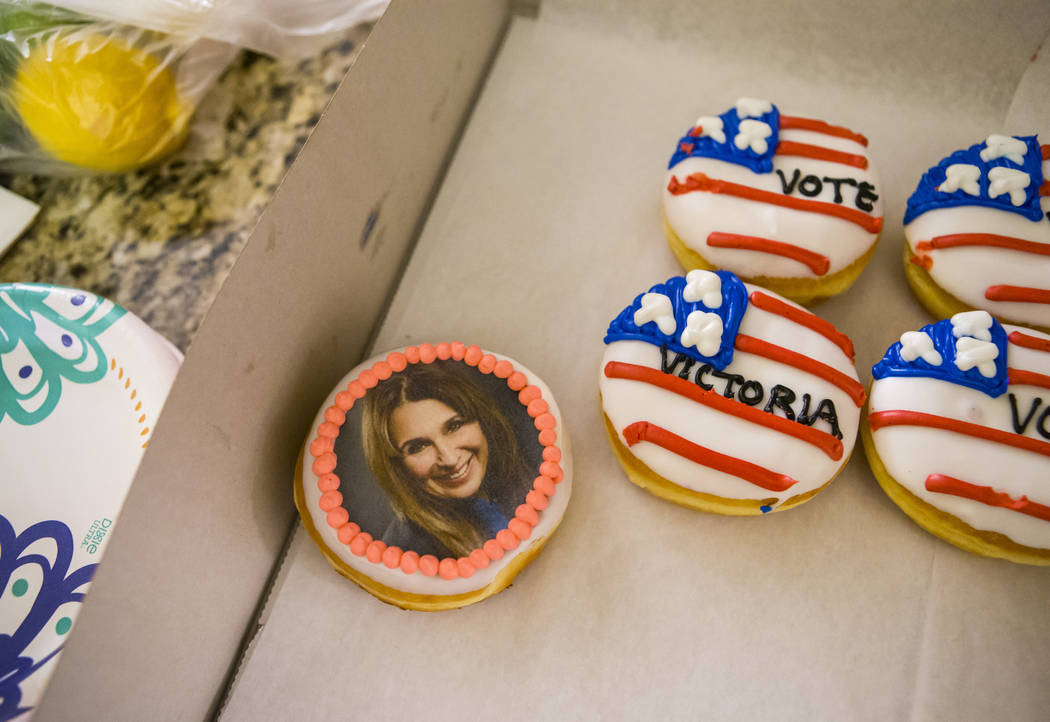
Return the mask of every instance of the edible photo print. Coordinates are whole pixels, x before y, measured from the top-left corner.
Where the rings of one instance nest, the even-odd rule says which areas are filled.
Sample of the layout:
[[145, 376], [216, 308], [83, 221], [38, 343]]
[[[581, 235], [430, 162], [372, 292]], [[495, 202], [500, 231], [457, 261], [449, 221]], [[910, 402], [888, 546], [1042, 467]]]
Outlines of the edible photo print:
[[346, 422], [334, 444], [343, 505], [360, 528], [388, 545], [442, 558], [466, 556], [505, 529], [530, 490], [543, 458], [532, 417], [504, 380], [452, 359], [410, 365], [374, 386], [347, 414]]

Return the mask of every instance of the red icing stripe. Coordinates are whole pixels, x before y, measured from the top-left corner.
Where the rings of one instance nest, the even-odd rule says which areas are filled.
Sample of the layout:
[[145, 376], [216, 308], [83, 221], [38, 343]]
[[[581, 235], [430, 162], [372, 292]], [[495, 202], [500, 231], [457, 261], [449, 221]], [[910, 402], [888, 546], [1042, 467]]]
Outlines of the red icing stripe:
[[797, 482], [792, 478], [738, 458], [719, 453], [694, 443], [659, 426], [645, 421], [635, 422], [624, 428], [622, 433], [629, 447], [646, 440], [696, 463], [737, 477], [771, 491], [785, 491]]
[[1050, 159], [1050, 145], [1041, 145], [1041, 156], [1043, 160]]
[[639, 381], [659, 387], [719, 411], [791, 436], [820, 449], [830, 458], [837, 461], [841, 459], [844, 451], [842, 442], [831, 434], [758, 409], [710, 390], [706, 390], [682, 378], [640, 365], [611, 361], [606, 366], [604, 372], [607, 377]]
[[932, 257], [926, 254], [918, 254], [916, 255], [912, 255], [909, 260], [910, 262], [923, 268], [928, 271], [933, 267], [933, 261]]
[[1017, 384], [1036, 386], [1050, 389], [1050, 376], [1031, 371], [1008, 368], [1007, 370], [1010, 385]]
[[1021, 347], [1039, 351], [1050, 352], [1050, 340], [1037, 337], [1018, 331], [1011, 331], [1008, 336], [1009, 342], [1013, 344]]
[[847, 165], [862, 169], [868, 169], [868, 160], [865, 156], [843, 152], [815, 145], [790, 141], [779, 141], [776, 151], [776, 155], [803, 157]]
[[985, 298], [993, 301], [1050, 304], [1050, 290], [1008, 285], [995, 285], [987, 288], [985, 292]]
[[695, 191], [703, 191], [730, 195], [758, 202], [762, 202], [805, 212], [819, 213], [842, 219], [860, 226], [871, 233], [878, 233], [882, 227], [882, 217], [874, 217], [855, 209], [847, 208], [836, 204], [797, 198], [779, 193], [755, 188], [749, 186], [711, 178], [702, 173], [693, 173], [682, 183], [673, 175], [668, 185], [668, 191], [676, 196]]
[[847, 356], [852, 360], [855, 354], [852, 343], [848, 336], [838, 331], [831, 323], [809, 312], [791, 305], [760, 291], [753, 291], [749, 297], [751, 304], [762, 310], [779, 315], [820, 334], [840, 347]]
[[792, 129], [813, 131], [833, 136], [852, 140], [866, 147], [868, 146], [868, 139], [863, 135], [841, 126], [835, 126], [820, 120], [800, 117], [780, 115], [780, 130]]
[[919, 412], [904, 410], [892, 410], [869, 414], [868, 419], [873, 431], [889, 426], [902, 425], [921, 426], [949, 431], [1006, 445], [1050, 457], [1050, 443], [993, 428], [941, 416]]
[[1050, 181], [1045, 181], [1040, 187], [1037, 194], [1041, 197], [1050, 196]]
[[858, 407], [862, 406], [866, 397], [866, 392], [860, 382], [829, 366], [804, 355], [750, 336], [738, 334], [735, 343], [735, 348], [740, 351], [761, 356], [777, 362], [792, 366], [800, 370], [826, 380], [844, 391]]
[[1018, 238], [991, 234], [975, 233], [964, 233], [939, 236], [927, 241], [921, 241], [916, 244], [916, 251], [921, 254], [929, 251], [964, 246], [998, 247], [1041, 255], [1050, 255], [1050, 244], [1029, 241]]
[[750, 236], [719, 232], [712, 232], [707, 239], [707, 244], [713, 247], [742, 249], [766, 253], [786, 257], [804, 264], [819, 276], [826, 274], [830, 265], [829, 259], [825, 256], [789, 243], [781, 242], [754, 236]]
[[948, 494], [970, 499], [986, 505], [1004, 508], [1050, 522], [1050, 507], [1028, 500], [1026, 496], [1022, 496], [1018, 499], [1014, 499], [1007, 493], [995, 491], [992, 487], [972, 484], [947, 475], [937, 474], [930, 474], [925, 481], [925, 488], [929, 491]]

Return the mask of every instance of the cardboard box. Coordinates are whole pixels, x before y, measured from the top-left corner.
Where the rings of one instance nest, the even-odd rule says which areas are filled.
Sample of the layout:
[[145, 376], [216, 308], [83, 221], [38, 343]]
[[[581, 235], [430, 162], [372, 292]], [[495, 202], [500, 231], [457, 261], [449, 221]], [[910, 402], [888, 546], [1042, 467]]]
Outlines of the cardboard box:
[[[511, 16], [507, 2], [405, 2], [391, 5], [265, 214], [190, 350], [39, 718], [198, 719], [221, 707], [224, 718], [797, 719], [1045, 719], [1050, 703], [1049, 577], [1047, 571], [968, 555], [920, 530], [880, 492], [859, 449], [838, 479], [815, 500], [795, 510], [758, 519], [712, 517], [670, 505], [629, 484], [606, 445], [595, 383], [606, 324], [637, 293], [679, 272], [660, 229], [660, 185], [671, 146], [696, 115], [719, 113], [741, 95], [768, 98], [790, 112], [814, 115], [865, 132], [882, 175], [886, 225], [874, 260], [852, 289], [816, 310], [852, 337], [863, 382], [890, 342], [930, 321], [906, 287], [899, 260], [904, 202], [925, 168], [994, 132], [1050, 134], [1049, 6], [1042, 2], [978, 3], [616, 3], [546, 0], [535, 17]], [[575, 495], [559, 532], [510, 589], [476, 606], [439, 614], [408, 613], [380, 603], [333, 572], [291, 516], [291, 473], [310, 418], [331, 387], [367, 350], [455, 338], [507, 353], [543, 376], [556, 395], [575, 445]]]

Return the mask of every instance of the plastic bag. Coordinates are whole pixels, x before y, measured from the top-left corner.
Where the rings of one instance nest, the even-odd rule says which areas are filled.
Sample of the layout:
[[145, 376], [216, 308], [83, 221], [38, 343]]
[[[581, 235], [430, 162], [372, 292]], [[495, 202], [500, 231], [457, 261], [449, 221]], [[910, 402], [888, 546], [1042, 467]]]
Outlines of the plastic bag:
[[81, 170], [121, 172], [162, 159], [182, 144], [196, 104], [236, 54], [237, 47], [211, 40], [174, 36], [108, 21], [100, 21], [49, 5], [21, 0], [0, 2], [0, 169], [17, 172], [60, 174]]
[[199, 36], [240, 46], [278, 57], [292, 59], [314, 54], [331, 42], [336, 35], [360, 23], [378, 19], [390, 0], [57, 0], [57, 4], [86, 15], [174, 34]]

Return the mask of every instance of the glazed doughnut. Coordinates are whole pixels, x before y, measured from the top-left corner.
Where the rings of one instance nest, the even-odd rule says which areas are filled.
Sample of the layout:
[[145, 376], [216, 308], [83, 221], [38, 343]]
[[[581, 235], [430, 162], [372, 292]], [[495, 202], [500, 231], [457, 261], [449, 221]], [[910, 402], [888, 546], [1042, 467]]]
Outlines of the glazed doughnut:
[[295, 476], [295, 500], [306, 530], [335, 569], [383, 601], [408, 609], [434, 611], [472, 604], [504, 589], [540, 550], [559, 523], [571, 493], [572, 468], [561, 416], [549, 389], [537, 376], [507, 357], [457, 342], [411, 346], [368, 360], [351, 371], [328, 396], [313, 422]]
[[877, 174], [871, 163], [864, 135], [816, 119], [783, 115], [768, 101], [740, 98], [735, 107], [719, 116], [702, 116], [679, 141], [669, 163], [663, 196], [664, 225], [670, 247], [684, 268], [725, 269], [798, 302], [810, 303], [842, 292], [852, 284], [871, 257], [882, 227], [882, 211]]
[[1050, 377], [1050, 335], [1013, 326], [1003, 326], [986, 311], [968, 311], [902, 335], [874, 368], [864, 435], [865, 450], [878, 482], [893, 501], [924, 529], [961, 548], [979, 554], [1032, 564], [1050, 564]]
[[935, 317], [944, 318], [965, 310], [984, 309], [1006, 322], [1021, 324], [1046, 331], [1050, 329], [1050, 204], [1050, 185], [1044, 182], [1050, 146], [1040, 146], [1036, 136], [1010, 136], [994, 134], [982, 142], [951, 154], [925, 173], [909, 199], [904, 220], [907, 242], [904, 255], [905, 271], [914, 293]]
[[855, 443], [865, 392], [854, 369], [852, 342], [831, 324], [773, 293], [744, 283], [727, 271], [696, 270], [656, 285], [636, 298], [609, 325], [600, 377], [601, 402], [610, 441], [630, 480], [658, 495], [685, 506], [730, 515], [758, 515], [785, 509], [806, 501], [829, 483], [846, 464]]

